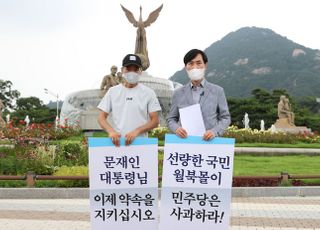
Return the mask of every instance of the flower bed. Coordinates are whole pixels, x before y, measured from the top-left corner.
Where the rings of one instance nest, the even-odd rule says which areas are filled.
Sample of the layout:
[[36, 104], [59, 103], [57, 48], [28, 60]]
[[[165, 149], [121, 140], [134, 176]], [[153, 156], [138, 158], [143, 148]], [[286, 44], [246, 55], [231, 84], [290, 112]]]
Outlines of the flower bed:
[[285, 144], [308, 143], [320, 143], [320, 136], [316, 134], [310, 134], [304, 133], [298, 134], [294, 134], [282, 132], [273, 132], [270, 130], [262, 131], [255, 129], [254, 130], [250, 129], [240, 129], [235, 126], [230, 126], [226, 131], [223, 136], [228, 137], [235, 138], [237, 143], [272, 143]]
[[[320, 144], [320, 136], [317, 134], [305, 134], [307, 133], [299, 134], [293, 134], [282, 132], [272, 132], [271, 130], [261, 131], [254, 129], [240, 129], [236, 126], [230, 126], [224, 133], [223, 137], [228, 137], [236, 139], [236, 143], [272, 143], [285, 144], [308, 143], [316, 143]], [[149, 135], [151, 137], [155, 137], [162, 141], [164, 140], [165, 134], [169, 133], [169, 129], [165, 127], [159, 127], [152, 130]]]
[[64, 126], [55, 127], [50, 124], [32, 124], [26, 127], [22, 122], [18, 126], [14, 127], [12, 123], [8, 125], [0, 131], [0, 139], [6, 143], [10, 143], [13, 147], [9, 148], [4, 146], [0, 148], [0, 175], [19, 175], [24, 174], [28, 171], [33, 171], [37, 174], [47, 175], [51, 175], [63, 165], [72, 166], [88, 165], [88, 153], [86, 141], [83, 136], [83, 141], [66, 141], [66, 139], [77, 135], [80, 136], [81, 131], [78, 127]]
[[2, 128], [0, 132], [0, 140], [10, 141], [13, 143], [20, 143], [25, 141], [36, 140], [40, 141], [59, 140], [67, 138], [71, 136], [78, 135], [81, 131], [79, 127], [71, 126], [67, 126], [69, 125], [63, 126], [59, 125], [56, 127], [51, 124], [38, 124], [34, 123], [28, 126], [24, 125], [21, 121], [19, 125], [15, 126], [11, 123], [6, 125], [6, 127]]

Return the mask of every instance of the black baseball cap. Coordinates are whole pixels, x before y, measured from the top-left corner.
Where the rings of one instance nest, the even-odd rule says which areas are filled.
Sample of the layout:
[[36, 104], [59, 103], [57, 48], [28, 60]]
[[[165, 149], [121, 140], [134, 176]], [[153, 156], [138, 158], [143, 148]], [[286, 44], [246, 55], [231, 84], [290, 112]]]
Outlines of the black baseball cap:
[[142, 63], [140, 57], [134, 54], [129, 54], [125, 56], [122, 62], [122, 66], [125, 67], [131, 65], [135, 65], [139, 67], [140, 68], [142, 67]]

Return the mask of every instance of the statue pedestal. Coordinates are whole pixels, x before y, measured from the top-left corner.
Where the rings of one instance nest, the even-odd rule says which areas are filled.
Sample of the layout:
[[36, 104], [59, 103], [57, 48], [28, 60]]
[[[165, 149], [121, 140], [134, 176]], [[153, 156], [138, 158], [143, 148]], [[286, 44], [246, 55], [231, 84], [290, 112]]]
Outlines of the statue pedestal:
[[97, 121], [99, 113], [99, 110], [97, 109], [90, 109], [92, 110], [83, 111], [80, 115], [80, 126], [82, 130], [102, 130]]
[[288, 118], [279, 118], [278, 120], [277, 118], [275, 125], [274, 123], [275, 128], [293, 128], [297, 126], [290, 124]]
[[[80, 125], [82, 130], [102, 130], [99, 125], [97, 120], [98, 118], [99, 110], [96, 108], [101, 100], [101, 91], [98, 89], [92, 89], [90, 90], [84, 90], [72, 93], [65, 98], [61, 111], [60, 116], [61, 123], [63, 126], [66, 118], [69, 125]], [[154, 90], [158, 98], [162, 111], [159, 113], [160, 117], [160, 122], [163, 127], [166, 123], [165, 122], [165, 118], [170, 108], [170, 104], [171, 98], [173, 94], [174, 89], [180, 87], [180, 84], [171, 81], [166, 79], [153, 77], [148, 75], [149, 74], [145, 73], [140, 78], [139, 82], [149, 87]]]
[[[80, 117], [80, 127], [82, 130], [91, 131], [99, 131], [103, 130], [100, 126], [98, 122], [98, 116], [100, 112], [100, 110], [96, 108], [94, 108], [89, 110], [81, 112]], [[110, 125], [113, 127], [115, 126], [112, 120], [112, 114], [110, 114], [107, 119]]]
[[308, 128], [304, 126], [297, 126], [290, 124], [288, 119], [286, 118], [279, 118], [274, 125], [276, 130], [277, 131], [281, 131], [283, 132], [296, 134], [303, 133], [312, 133], [311, 129]]

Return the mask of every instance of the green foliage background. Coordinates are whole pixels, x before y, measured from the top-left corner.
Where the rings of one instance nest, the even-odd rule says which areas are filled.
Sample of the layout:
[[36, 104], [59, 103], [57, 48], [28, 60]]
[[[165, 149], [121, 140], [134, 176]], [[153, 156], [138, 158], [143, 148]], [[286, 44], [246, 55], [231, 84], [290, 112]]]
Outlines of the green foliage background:
[[272, 124], [274, 124], [278, 117], [277, 112], [277, 106], [279, 101], [280, 95], [286, 95], [289, 99], [292, 106], [292, 109], [295, 114], [295, 124], [298, 126], [306, 126], [314, 131], [319, 132], [320, 130], [320, 118], [319, 114], [320, 108], [320, 103], [317, 103], [315, 97], [308, 97], [296, 99], [290, 96], [285, 89], [277, 89], [272, 91], [271, 93], [266, 90], [262, 89], [256, 89], [251, 92], [253, 96], [246, 98], [229, 98], [228, 101], [229, 109], [231, 114], [232, 124], [240, 127], [244, 127], [243, 122], [243, 118], [245, 113], [249, 113], [250, 124], [249, 122], [250, 128], [256, 129], [260, 129], [260, 124], [261, 120], [264, 120], [266, 128], [270, 128]]

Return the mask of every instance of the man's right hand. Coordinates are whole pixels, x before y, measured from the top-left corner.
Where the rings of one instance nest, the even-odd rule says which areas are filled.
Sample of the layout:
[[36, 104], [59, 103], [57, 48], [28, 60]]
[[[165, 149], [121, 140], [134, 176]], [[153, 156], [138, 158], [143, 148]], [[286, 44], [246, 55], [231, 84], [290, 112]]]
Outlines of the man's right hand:
[[120, 145], [120, 140], [121, 134], [120, 134], [116, 132], [112, 132], [108, 134], [110, 135], [108, 136], [112, 139], [112, 143], [116, 146], [119, 147]]
[[177, 136], [181, 137], [182, 138], [187, 138], [188, 135], [185, 129], [181, 127], [177, 128], [175, 132]]

